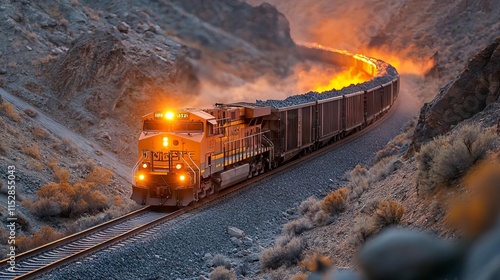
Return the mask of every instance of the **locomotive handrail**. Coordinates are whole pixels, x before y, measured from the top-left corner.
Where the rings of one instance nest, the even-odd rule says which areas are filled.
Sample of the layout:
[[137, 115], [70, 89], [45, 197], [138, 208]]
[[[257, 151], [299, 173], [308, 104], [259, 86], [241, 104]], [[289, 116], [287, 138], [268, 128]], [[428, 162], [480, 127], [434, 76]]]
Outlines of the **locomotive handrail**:
[[135, 183], [135, 175], [138, 170], [140, 164], [143, 160], [144, 159], [145, 159], [143, 155], [141, 155], [141, 157], [137, 162], [132, 169], [132, 176], [133, 184], [135, 185], [136, 181]]

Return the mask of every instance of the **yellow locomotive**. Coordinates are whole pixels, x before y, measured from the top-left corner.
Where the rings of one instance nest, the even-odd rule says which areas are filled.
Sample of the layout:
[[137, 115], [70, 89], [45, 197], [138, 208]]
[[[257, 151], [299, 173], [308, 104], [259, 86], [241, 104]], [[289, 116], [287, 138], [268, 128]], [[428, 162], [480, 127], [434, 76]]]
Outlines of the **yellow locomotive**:
[[264, 135], [262, 128], [263, 118], [271, 113], [271, 107], [261, 107], [251, 104], [237, 103], [235, 104], [217, 104], [211, 109], [202, 110], [198, 109], [181, 109], [150, 113], [142, 117], [142, 131], [139, 139], [138, 150], [139, 159], [133, 170], [133, 188], [132, 199], [143, 205], [185, 206], [206, 196], [258, 174], [269, 168], [273, 157], [273, 144]]

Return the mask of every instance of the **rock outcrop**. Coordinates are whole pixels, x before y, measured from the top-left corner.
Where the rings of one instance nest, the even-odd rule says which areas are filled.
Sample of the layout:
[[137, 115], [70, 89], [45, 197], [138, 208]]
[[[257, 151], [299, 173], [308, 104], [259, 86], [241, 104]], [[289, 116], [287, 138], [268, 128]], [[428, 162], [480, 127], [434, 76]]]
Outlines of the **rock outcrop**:
[[413, 137], [413, 145], [417, 149], [424, 143], [439, 135], [446, 133], [456, 125], [463, 121], [472, 117], [485, 109], [487, 105], [494, 103], [499, 101], [500, 91], [500, 38], [497, 38], [492, 44], [476, 55], [470, 58], [468, 63], [464, 70], [457, 78], [442, 89], [432, 102], [426, 104], [422, 107], [417, 125]]

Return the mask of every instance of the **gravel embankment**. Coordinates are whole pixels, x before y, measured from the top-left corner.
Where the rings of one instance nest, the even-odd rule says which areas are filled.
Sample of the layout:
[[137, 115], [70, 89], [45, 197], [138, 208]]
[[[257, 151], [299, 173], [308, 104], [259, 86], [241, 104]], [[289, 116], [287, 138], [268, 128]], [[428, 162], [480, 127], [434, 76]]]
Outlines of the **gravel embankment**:
[[[296, 206], [303, 200], [312, 195], [320, 196], [332, 188], [329, 178], [338, 182], [345, 172], [353, 168], [356, 164], [368, 162], [379, 149], [400, 132], [402, 127], [417, 113], [415, 109], [409, 110], [411, 99], [410, 94], [402, 92], [399, 105], [391, 118], [368, 133], [337, 149], [312, 160], [305, 164], [291, 168], [272, 178], [259, 183], [239, 194], [231, 196], [212, 206], [163, 225], [151, 235], [99, 253], [46, 275], [41, 279], [197, 279], [211, 269], [207, 268], [207, 253], [213, 255], [220, 253], [227, 255], [237, 264], [248, 261], [252, 270], [259, 266], [255, 260], [260, 246], [267, 247], [280, 232], [282, 224], [287, 222], [285, 211]], [[227, 226], [233, 226], [243, 230], [253, 241], [253, 245], [247, 247], [233, 243], [227, 231]]]

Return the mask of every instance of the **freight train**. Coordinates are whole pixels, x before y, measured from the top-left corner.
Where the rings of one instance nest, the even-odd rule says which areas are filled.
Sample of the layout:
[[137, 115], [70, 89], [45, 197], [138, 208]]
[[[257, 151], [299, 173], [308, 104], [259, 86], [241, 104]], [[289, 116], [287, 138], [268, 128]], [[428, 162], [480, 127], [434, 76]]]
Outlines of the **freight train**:
[[210, 109], [175, 109], [151, 113], [142, 117], [142, 130], [138, 143], [138, 160], [133, 169], [133, 186], [132, 199], [142, 205], [184, 206], [278, 166], [300, 155], [313, 151], [367, 126], [389, 110], [394, 103], [399, 93], [400, 82], [398, 73], [393, 67], [382, 61], [348, 54], [344, 52], [333, 52], [316, 48], [304, 48], [303, 52], [310, 57], [343, 65], [357, 65], [360, 70], [374, 77], [370, 82], [331, 94], [309, 94], [310, 102], [281, 102], [274, 102], [219, 104]]

